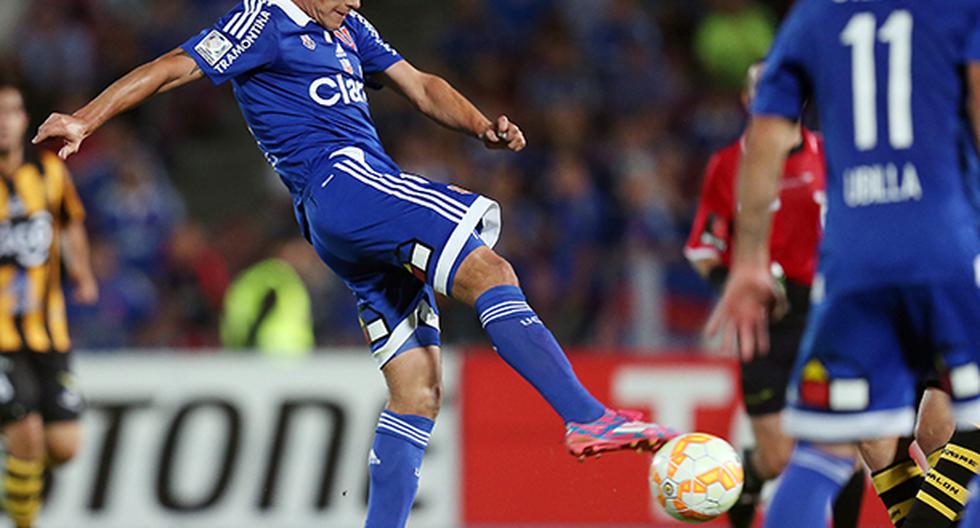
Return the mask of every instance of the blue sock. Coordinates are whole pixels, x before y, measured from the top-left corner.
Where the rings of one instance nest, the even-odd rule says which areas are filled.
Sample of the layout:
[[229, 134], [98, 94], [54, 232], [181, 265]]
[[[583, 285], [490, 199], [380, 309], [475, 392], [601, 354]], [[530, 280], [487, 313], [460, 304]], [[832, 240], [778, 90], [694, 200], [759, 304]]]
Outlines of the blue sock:
[[386, 410], [381, 414], [369, 460], [370, 487], [366, 528], [400, 528], [405, 526], [418, 486], [422, 461], [434, 423], [431, 419], [414, 415], [402, 415]]
[[799, 443], [796, 448], [787, 467], [782, 474], [782, 480], [766, 514], [765, 527], [770, 528], [827, 528], [830, 517], [830, 505], [854, 473], [854, 461], [834, 456], [805, 443]]
[[499, 355], [540, 393], [565, 422], [589, 423], [603, 416], [606, 408], [584, 388], [577, 378], [561, 347], [528, 304], [522, 291], [517, 286], [499, 286], [486, 291], [476, 302], [476, 310]]

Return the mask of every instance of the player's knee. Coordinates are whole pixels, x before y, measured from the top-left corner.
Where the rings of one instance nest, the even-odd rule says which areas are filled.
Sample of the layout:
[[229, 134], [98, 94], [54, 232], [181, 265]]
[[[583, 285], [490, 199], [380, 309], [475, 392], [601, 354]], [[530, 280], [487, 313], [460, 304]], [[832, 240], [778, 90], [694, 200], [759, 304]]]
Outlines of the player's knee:
[[944, 420], [939, 417], [921, 417], [916, 425], [915, 434], [915, 438], [921, 450], [927, 455], [932, 453], [941, 448], [948, 442], [955, 432], [955, 423], [951, 420]]
[[768, 480], [776, 477], [781, 474], [788, 464], [792, 454], [792, 448], [793, 444], [791, 442], [784, 445], [776, 441], [773, 446], [760, 447], [755, 451], [757, 458], [757, 471], [761, 477]]
[[6, 438], [6, 446], [9, 453], [19, 458], [33, 460], [43, 458], [45, 449], [45, 439], [43, 423], [39, 415], [31, 414], [24, 418], [11, 423], [4, 428], [4, 434]]
[[392, 411], [402, 414], [409, 414], [427, 417], [434, 420], [438, 415], [441, 408], [443, 397], [443, 389], [440, 382], [418, 385], [407, 390], [403, 390], [396, 394], [392, 393], [389, 407]]
[[453, 285], [452, 294], [456, 299], [471, 305], [475, 303], [477, 298], [489, 289], [499, 286], [519, 286], [519, 281], [515, 271], [510, 263], [487, 247], [481, 247], [474, 251], [464, 259], [457, 272]]
[[75, 441], [64, 441], [60, 442], [52, 442], [47, 445], [47, 458], [50, 465], [55, 466], [60, 466], [72, 460], [77, 454], [79, 450], [79, 442]]
[[937, 389], [930, 388], [925, 392], [920, 406], [915, 429], [915, 438], [922, 451], [928, 455], [939, 449], [947, 443], [955, 432], [955, 422], [952, 414], [949, 396]]

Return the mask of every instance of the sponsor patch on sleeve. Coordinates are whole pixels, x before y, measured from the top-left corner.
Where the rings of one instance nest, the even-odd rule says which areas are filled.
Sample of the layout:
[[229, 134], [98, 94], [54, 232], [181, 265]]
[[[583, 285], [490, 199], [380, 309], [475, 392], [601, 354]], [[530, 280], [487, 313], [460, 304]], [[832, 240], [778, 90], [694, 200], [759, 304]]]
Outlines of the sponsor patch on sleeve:
[[231, 43], [222, 33], [217, 30], [213, 30], [195, 47], [195, 51], [212, 67], [216, 65], [220, 60], [232, 47]]

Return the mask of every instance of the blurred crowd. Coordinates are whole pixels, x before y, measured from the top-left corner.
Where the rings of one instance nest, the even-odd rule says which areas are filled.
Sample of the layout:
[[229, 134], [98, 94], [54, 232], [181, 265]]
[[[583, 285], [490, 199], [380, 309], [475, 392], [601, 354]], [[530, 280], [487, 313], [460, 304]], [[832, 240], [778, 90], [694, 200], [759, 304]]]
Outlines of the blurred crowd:
[[[362, 12], [416, 65], [445, 77], [489, 114], [506, 113], [524, 128], [531, 146], [518, 155], [485, 151], [478, 142], [437, 128], [390, 92], [371, 93], [372, 111], [386, 147], [404, 169], [488, 195], [502, 204], [505, 230], [497, 250], [513, 262], [533, 305], [563, 342], [592, 348], [625, 347], [638, 349], [694, 345], [714, 297], [684, 260], [681, 250], [695, 210], [702, 172], [710, 152], [738, 138], [745, 120], [738, 95], [746, 67], [764, 55], [789, 1], [701, 0], [364, 0]], [[69, 164], [86, 206], [102, 300], [93, 307], [72, 306], [69, 314], [76, 348], [87, 350], [180, 347], [212, 349], [221, 345], [222, 310], [230, 287], [245, 269], [275, 254], [291, 266], [308, 290], [314, 340], [319, 345], [362, 345], [352, 296], [298, 239], [288, 197], [252, 143], [227, 86], [215, 90], [206, 80], [162, 97], [102, 129]], [[6, 0], [18, 8], [6, 10], [0, 25], [0, 66], [18, 68], [30, 86], [30, 107], [36, 123], [53, 110], [72, 111], [130, 68], [169, 50], [212, 23], [232, 6], [231, 0]], [[442, 305], [445, 342], [453, 344], [483, 343], [473, 312], [447, 300]]]

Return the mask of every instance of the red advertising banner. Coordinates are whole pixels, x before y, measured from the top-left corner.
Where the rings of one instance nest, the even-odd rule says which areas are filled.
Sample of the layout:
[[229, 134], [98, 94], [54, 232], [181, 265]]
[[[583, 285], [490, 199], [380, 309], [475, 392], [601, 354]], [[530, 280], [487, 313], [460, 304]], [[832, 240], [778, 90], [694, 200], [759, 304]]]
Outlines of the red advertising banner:
[[[490, 526], [675, 526], [682, 525], [666, 516], [648, 492], [647, 475], [651, 456], [623, 451], [580, 463], [566, 452], [562, 444], [563, 424], [532, 388], [493, 353], [470, 353], [464, 357], [460, 387], [462, 391], [462, 459], [463, 465], [462, 516], [467, 527]], [[632, 357], [594, 353], [573, 355], [572, 364], [585, 385], [610, 406], [643, 410], [651, 420], [670, 425], [681, 431], [702, 431], [718, 435], [739, 445], [739, 439], [747, 433], [747, 423], [739, 408], [738, 366], [734, 361], [687, 355]], [[874, 495], [865, 504], [861, 527], [890, 527], [887, 516]], [[726, 522], [716, 521], [705, 526], [725, 526]]]

